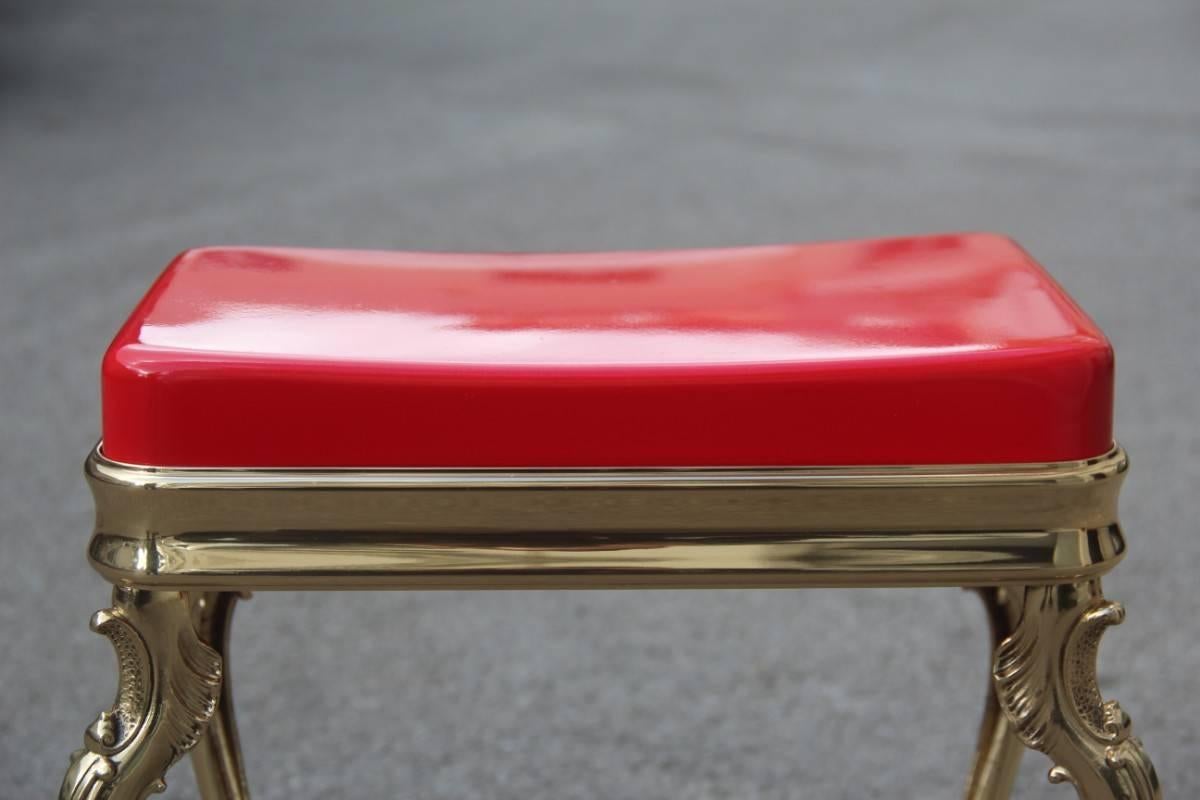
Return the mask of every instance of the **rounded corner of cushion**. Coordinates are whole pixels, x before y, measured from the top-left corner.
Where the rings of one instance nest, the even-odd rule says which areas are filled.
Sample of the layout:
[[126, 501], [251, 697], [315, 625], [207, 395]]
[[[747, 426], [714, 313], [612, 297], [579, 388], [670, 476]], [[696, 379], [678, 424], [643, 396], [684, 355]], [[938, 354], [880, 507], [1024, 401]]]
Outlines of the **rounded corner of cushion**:
[[1104, 366], [1111, 372], [1115, 366], [1115, 348], [1104, 332], [1097, 328], [1095, 335], [1089, 339], [1089, 353], [1095, 362]]
[[966, 230], [959, 235], [965, 240], [1010, 249], [1015, 249], [1025, 252], [1023, 246], [1011, 235], [997, 230], [987, 229]]
[[230, 248], [215, 246], [193, 246], [182, 249], [172, 258], [167, 263], [164, 273], [169, 273], [182, 267], [206, 260], [215, 255]]
[[153, 388], [163, 371], [143, 349], [134, 344], [115, 342], [103, 358], [101, 368], [101, 441], [95, 452], [103, 448], [102, 457], [124, 463], [150, 463], [149, 455], [153, 449], [153, 437], [148, 431], [154, 403]]
[[100, 370], [102, 382], [106, 384], [111, 381], [119, 381], [134, 377], [144, 377], [147, 373], [142, 367], [141, 361], [136, 352], [136, 345], [119, 338], [108, 347], [102, 358]]

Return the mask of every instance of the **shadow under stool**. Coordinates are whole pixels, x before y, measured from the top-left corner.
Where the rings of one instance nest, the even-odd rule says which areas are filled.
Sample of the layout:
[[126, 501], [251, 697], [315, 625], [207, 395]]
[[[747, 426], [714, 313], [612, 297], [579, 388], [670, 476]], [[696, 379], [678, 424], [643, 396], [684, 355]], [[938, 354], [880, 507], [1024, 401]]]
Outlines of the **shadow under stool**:
[[1051, 757], [1050, 780], [1071, 782], [1089, 800], [1161, 798], [1156, 773], [1121, 706], [1102, 698], [1095, 675], [1099, 639], [1124, 611], [1102, 595], [1100, 579], [1126, 552], [1116, 501], [1129, 462], [1112, 435], [1113, 350], [1098, 328], [1023, 249], [995, 234], [950, 234], [899, 239], [693, 251], [550, 254], [464, 254], [219, 247], [187, 251], [170, 264], [119, 332], [103, 360], [103, 437], [85, 466], [97, 509], [88, 560], [114, 588], [112, 605], [91, 620], [118, 652], [116, 701], [87, 728], [62, 785], [63, 800], [137, 800], [165, 787], [165, 772], [190, 750], [205, 800], [248, 798], [227, 669], [230, 617], [239, 598], [266, 590], [445, 589], [969, 587], [983, 598], [994, 644], [986, 704], [966, 798], [1007, 798], [1026, 746]]

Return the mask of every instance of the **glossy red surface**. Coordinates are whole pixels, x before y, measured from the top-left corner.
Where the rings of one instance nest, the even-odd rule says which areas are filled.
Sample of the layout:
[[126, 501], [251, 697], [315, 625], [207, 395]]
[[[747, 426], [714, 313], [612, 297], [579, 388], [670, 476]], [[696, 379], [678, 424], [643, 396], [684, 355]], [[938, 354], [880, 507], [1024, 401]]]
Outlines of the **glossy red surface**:
[[577, 254], [440, 254], [245, 248], [188, 250], [168, 267], [115, 339], [103, 362], [104, 452], [115, 460], [162, 466], [470, 466], [483, 467], [924, 464], [1071, 460], [1101, 454], [1111, 447], [1112, 353], [1102, 333], [1026, 253], [1002, 236], [973, 234], [718, 250]]

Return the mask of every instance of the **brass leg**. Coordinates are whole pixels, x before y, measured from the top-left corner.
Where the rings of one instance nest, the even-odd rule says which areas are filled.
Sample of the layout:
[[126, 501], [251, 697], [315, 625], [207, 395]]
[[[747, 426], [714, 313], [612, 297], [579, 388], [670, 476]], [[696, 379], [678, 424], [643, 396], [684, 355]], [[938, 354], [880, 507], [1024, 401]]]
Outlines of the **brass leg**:
[[117, 654], [119, 674], [117, 696], [111, 709], [102, 712], [85, 732], [83, 749], [74, 752], [60, 791], [60, 800], [142, 800], [149, 794], [165, 789], [164, 773], [199, 740], [214, 710], [221, 685], [221, 657], [199, 639], [191, 618], [188, 597], [182, 593], [115, 588], [112, 608], [95, 613], [91, 628], [109, 638]]
[[1029, 747], [1046, 753], [1055, 764], [1048, 775], [1052, 783], [1071, 782], [1085, 800], [1162, 800], [1157, 775], [1139, 740], [1131, 735], [1131, 721], [1115, 701], [1103, 701], [1096, 678], [1096, 656], [1101, 635], [1108, 626], [1121, 623], [1125, 612], [1119, 604], [1104, 600], [1098, 579], [1084, 583], [1025, 587], [1024, 592], [1013, 591], [1010, 601], [1021, 606], [1015, 631], [1004, 639], [997, 651], [993, 674], [1000, 704], [1021, 740]]
[[[1010, 721], [1001, 709], [993, 682], [990, 680], [978, 737], [976, 753], [965, 791], [965, 800], [1004, 800], [1010, 796], [1024, 750], [1024, 745], [1017, 736]], [[1020, 606], [1009, 602], [1010, 589], [989, 587], [978, 590], [990, 622], [992, 658], [1003, 640], [1012, 633], [1018, 619]]]
[[201, 638], [219, 653], [224, 663], [224, 677], [220, 698], [205, 735], [192, 752], [192, 761], [201, 796], [206, 800], [249, 800], [250, 795], [245, 775], [235, 720], [230, 673], [229, 639], [232, 616], [239, 594], [230, 592], [213, 592], [197, 595], [193, 608], [194, 619]]

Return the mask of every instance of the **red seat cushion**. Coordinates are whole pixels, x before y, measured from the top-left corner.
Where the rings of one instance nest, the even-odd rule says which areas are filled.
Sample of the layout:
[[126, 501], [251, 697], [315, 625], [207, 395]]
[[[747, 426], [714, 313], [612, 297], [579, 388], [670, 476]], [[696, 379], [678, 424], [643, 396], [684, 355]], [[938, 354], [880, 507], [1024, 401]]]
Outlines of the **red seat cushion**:
[[1095, 325], [1026, 253], [1003, 236], [968, 234], [868, 241], [713, 250], [576, 254], [447, 254], [255, 248], [212, 248], [186, 251], [168, 267], [115, 339], [105, 358], [103, 451], [114, 460], [159, 466], [259, 466], [486, 467], [927, 464], [1058, 461], [1093, 457], [1111, 449], [1112, 348]]

